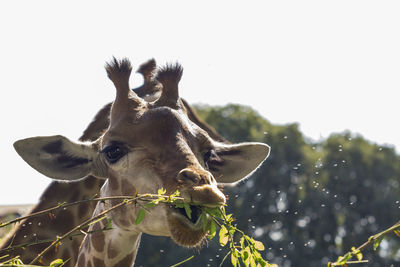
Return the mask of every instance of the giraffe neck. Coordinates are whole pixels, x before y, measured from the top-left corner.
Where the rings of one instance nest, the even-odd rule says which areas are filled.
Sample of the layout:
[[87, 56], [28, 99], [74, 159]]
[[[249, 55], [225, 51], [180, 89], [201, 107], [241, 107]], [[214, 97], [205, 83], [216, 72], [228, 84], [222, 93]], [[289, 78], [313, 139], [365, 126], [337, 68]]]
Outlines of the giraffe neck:
[[[96, 223], [89, 227], [89, 234], [84, 239], [79, 252], [77, 263], [74, 267], [89, 266], [104, 266], [123, 267], [133, 266], [139, 246], [142, 233], [135, 231], [122, 229], [115, 225], [113, 225], [111, 230], [103, 230], [107, 224], [107, 219], [104, 219]], [[94, 214], [104, 211], [104, 204], [99, 203], [96, 208]]]

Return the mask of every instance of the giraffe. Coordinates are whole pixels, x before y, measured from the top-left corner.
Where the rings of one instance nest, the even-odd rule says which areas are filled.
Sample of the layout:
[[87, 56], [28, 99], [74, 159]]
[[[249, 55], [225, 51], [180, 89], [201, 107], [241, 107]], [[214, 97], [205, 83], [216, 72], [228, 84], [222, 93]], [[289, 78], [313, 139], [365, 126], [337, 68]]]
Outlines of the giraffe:
[[[179, 190], [187, 201], [201, 203], [205, 205], [223, 205], [226, 201], [225, 196], [219, 188], [217, 184], [233, 184], [251, 174], [269, 155], [269, 147], [261, 143], [228, 144], [216, 141], [212, 137], [213, 133], [207, 132], [189, 119], [191, 111], [179, 97], [178, 85], [182, 75], [182, 68], [179, 64], [166, 66], [158, 72], [156, 79], [163, 87], [157, 100], [148, 102], [140, 97], [129, 88], [129, 79], [132, 68], [128, 59], [119, 61], [115, 59], [106, 65], [107, 74], [116, 87], [116, 98], [111, 107], [109, 126], [96, 140], [86, 143], [76, 143], [62, 136], [36, 137], [17, 141], [14, 145], [16, 150], [25, 161], [38, 171], [54, 179], [72, 181], [91, 175], [104, 180], [99, 196], [132, 195], [136, 192], [154, 193], [160, 188], [165, 188], [169, 194]], [[156, 206], [139, 226], [134, 224], [139, 207], [133, 204], [108, 214], [113, 223], [113, 229], [105, 232], [101, 231], [85, 236], [79, 251], [77, 266], [133, 266], [142, 233], [171, 237], [177, 244], [190, 247], [198, 245], [204, 238], [206, 234], [203, 229], [177, 209], [164, 205]], [[97, 203], [93, 215], [98, 214], [114, 203]], [[103, 227], [105, 222], [101, 221], [90, 226], [89, 231], [94, 231]], [[193, 214], [199, 213], [198, 208], [192, 207]]]
[[[16, 226], [2, 241], [0, 245], [0, 256], [20, 256], [23, 262], [30, 262], [50, 243], [40, 241], [51, 240], [71, 229], [85, 220], [90, 218], [94, 210], [95, 206], [91, 203], [83, 203], [78, 206], [72, 206], [65, 210], [61, 210], [49, 216], [48, 214], [29, 218]], [[50, 184], [42, 194], [39, 201], [29, 213], [30, 214], [50, 208], [54, 207], [63, 202], [72, 202], [90, 198], [98, 194], [104, 181], [93, 176], [88, 176], [86, 179], [69, 183], [54, 181]], [[150, 59], [139, 67], [137, 71], [143, 76], [144, 83], [140, 87], [133, 89], [140, 96], [150, 101], [155, 99], [161, 89], [160, 85], [154, 78], [156, 67], [156, 60]], [[58, 248], [47, 253], [42, 259], [43, 264], [49, 264], [54, 258], [70, 259], [64, 266], [69, 267], [74, 266], [76, 261], [78, 250], [83, 238], [82, 236], [77, 236], [72, 239], [65, 240]], [[83, 142], [96, 140], [108, 127], [109, 121], [110, 110], [112, 103], [108, 103], [103, 108], [98, 111], [93, 120], [84, 131], [79, 140]], [[184, 101], [188, 111], [188, 116], [198, 121], [197, 116], [189, 105]], [[217, 134], [209, 125], [205, 124], [203, 129], [213, 134]], [[7, 250], [8, 247], [21, 245], [22, 244], [32, 244], [17, 249]], [[216, 137], [223, 141], [222, 137]]]
[[[3, 241], [0, 245], [0, 256], [9, 255], [10, 257], [19, 255], [24, 262], [29, 262], [39, 254], [49, 243], [36, 243], [45, 240], [50, 240], [57, 236], [60, 236], [85, 220], [90, 218], [94, 210], [94, 206], [89, 203], [85, 203], [67, 209], [58, 211], [51, 216], [45, 215], [29, 218], [18, 224], [15, 228]], [[39, 203], [31, 210], [30, 214], [39, 211], [56, 206], [60, 203], [65, 202], [72, 202], [87, 199], [99, 193], [101, 187], [105, 181], [89, 175], [86, 179], [67, 183], [64, 182], [54, 181], [49, 185], [40, 198]], [[141, 65], [137, 71], [143, 76], [144, 84], [134, 90], [141, 97], [149, 101], [154, 101], [160, 96], [161, 84], [155, 79], [156, 63], [153, 58]], [[41, 259], [44, 264], [48, 264], [55, 258], [70, 259], [64, 266], [69, 267], [75, 265], [80, 244], [83, 238], [80, 236], [76, 236], [72, 239], [65, 240], [56, 250], [52, 250]], [[110, 111], [112, 103], [108, 103], [96, 115], [93, 120], [88, 126], [79, 139], [81, 141], [94, 141], [108, 128]], [[221, 136], [210, 126], [199, 119], [194, 111], [184, 99], [181, 99], [189, 119], [208, 132], [213, 139], [226, 143], [230, 143]], [[7, 250], [10, 245], [32, 244], [19, 249]]]
[[[0, 244], [0, 256], [9, 255], [10, 257], [19, 255], [24, 262], [31, 262], [49, 243], [39, 243], [44, 240], [51, 240], [58, 236], [60, 236], [85, 220], [90, 218], [94, 210], [94, 203], [84, 203], [77, 206], [72, 206], [65, 210], [58, 211], [51, 216], [45, 215], [29, 218], [18, 224]], [[54, 207], [63, 202], [72, 202], [90, 198], [99, 193], [101, 187], [105, 181], [89, 175], [87, 178], [79, 181], [73, 181], [69, 183], [54, 181], [47, 187], [40, 198], [39, 202], [30, 212], [30, 214], [49, 208]], [[141, 65], [137, 71], [143, 76], [144, 84], [137, 88], [133, 89], [138, 96], [142, 97], [148, 101], [154, 101], [160, 96], [161, 84], [155, 79], [156, 63], [154, 59], [151, 59]], [[56, 250], [52, 250], [41, 259], [44, 264], [49, 264], [54, 258], [70, 259], [64, 266], [69, 267], [74, 266], [77, 258], [77, 255], [83, 236], [76, 236], [71, 239], [65, 240]], [[95, 141], [108, 128], [110, 111], [112, 103], [108, 103], [99, 111], [80, 137], [78, 141]], [[184, 99], [182, 99], [188, 118], [205, 130], [216, 140], [227, 143], [230, 143], [221, 136], [210, 126], [199, 119], [194, 111]], [[32, 244], [22, 248], [7, 250], [9, 246], [21, 245], [22, 244]]]

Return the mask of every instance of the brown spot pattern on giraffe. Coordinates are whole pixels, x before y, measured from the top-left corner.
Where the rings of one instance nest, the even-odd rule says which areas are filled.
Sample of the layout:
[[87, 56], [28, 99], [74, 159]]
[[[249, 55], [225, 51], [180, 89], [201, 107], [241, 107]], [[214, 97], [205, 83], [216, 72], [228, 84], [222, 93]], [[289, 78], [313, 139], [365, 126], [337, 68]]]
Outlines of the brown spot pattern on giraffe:
[[105, 236], [103, 232], [98, 232], [91, 234], [89, 237], [91, 242], [90, 242], [93, 248], [98, 252], [103, 252], [105, 244]]
[[95, 257], [93, 259], [93, 263], [94, 267], [106, 267], [104, 261], [101, 260]]
[[78, 215], [80, 218], [85, 217], [87, 216], [85, 216], [88, 210], [92, 211], [90, 210], [92, 209], [89, 209], [90, 204], [88, 203], [81, 203], [80, 205], [79, 203], [78, 211]]
[[114, 266], [115, 267], [127, 267], [132, 265], [133, 257], [133, 255], [131, 254], [129, 255], [128, 255]]
[[61, 233], [67, 232], [67, 231], [71, 230], [71, 225], [74, 225], [74, 217], [71, 211], [67, 210], [63, 210], [57, 213], [56, 212], [56, 216], [52, 223], [59, 224], [60, 224], [59, 229]]
[[109, 241], [108, 244], [107, 254], [108, 258], [113, 259], [111, 258], [115, 258], [118, 254], [118, 251], [117, 250], [113, 248], [112, 243], [112, 241]]
[[124, 195], [131, 195], [136, 192], [136, 188], [128, 181], [124, 179], [125, 180], [122, 180], [121, 190]]
[[85, 260], [85, 256], [84, 254], [80, 254], [79, 258], [78, 259], [77, 266], [79, 267], [83, 267], [86, 259]]

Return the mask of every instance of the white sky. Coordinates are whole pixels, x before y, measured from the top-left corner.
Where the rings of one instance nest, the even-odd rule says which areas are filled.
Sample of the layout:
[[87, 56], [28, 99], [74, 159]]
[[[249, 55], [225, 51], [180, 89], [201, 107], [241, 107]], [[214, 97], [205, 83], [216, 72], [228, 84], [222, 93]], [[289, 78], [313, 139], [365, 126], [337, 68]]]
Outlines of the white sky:
[[[107, 1], [28, 1], [0, 1], [0, 83], [1, 111], [3, 122], [0, 141], [2, 169], [0, 192], [0, 204], [35, 203], [50, 180], [37, 173], [18, 157], [12, 146], [13, 142], [19, 139], [39, 135], [61, 134], [76, 140], [99, 108], [113, 99], [115, 91], [105, 75], [103, 64], [113, 56], [130, 58], [135, 66], [153, 57], [160, 63], [179, 61], [185, 68], [180, 94], [190, 102], [220, 105], [233, 102], [251, 106], [273, 123], [282, 124], [298, 122], [305, 136], [317, 139], [348, 129], [380, 144], [388, 143], [400, 147], [400, 135], [398, 126], [400, 77], [400, 2], [396, 1], [232, 1]], [[141, 82], [140, 76], [132, 76], [131, 86], [138, 86]]]

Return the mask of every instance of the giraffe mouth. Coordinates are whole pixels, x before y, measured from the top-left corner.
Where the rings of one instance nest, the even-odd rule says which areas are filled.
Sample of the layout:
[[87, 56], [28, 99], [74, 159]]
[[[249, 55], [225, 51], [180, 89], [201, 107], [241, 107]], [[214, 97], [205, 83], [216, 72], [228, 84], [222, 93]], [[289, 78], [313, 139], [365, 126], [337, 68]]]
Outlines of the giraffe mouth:
[[187, 220], [191, 222], [192, 224], [197, 225], [201, 214], [202, 212], [201, 208], [197, 206], [190, 205], [190, 218], [187, 211], [183, 208], [172, 207], [174, 211], [182, 216]]
[[202, 240], [206, 237], [206, 233], [203, 229], [202, 220], [202, 211], [201, 207], [197, 206], [190, 206], [190, 216], [186, 213], [189, 211], [182, 208], [177, 208], [170, 205], [170, 211], [167, 217], [168, 222], [170, 231], [170, 237], [179, 245], [187, 247], [194, 247], [200, 244]]

